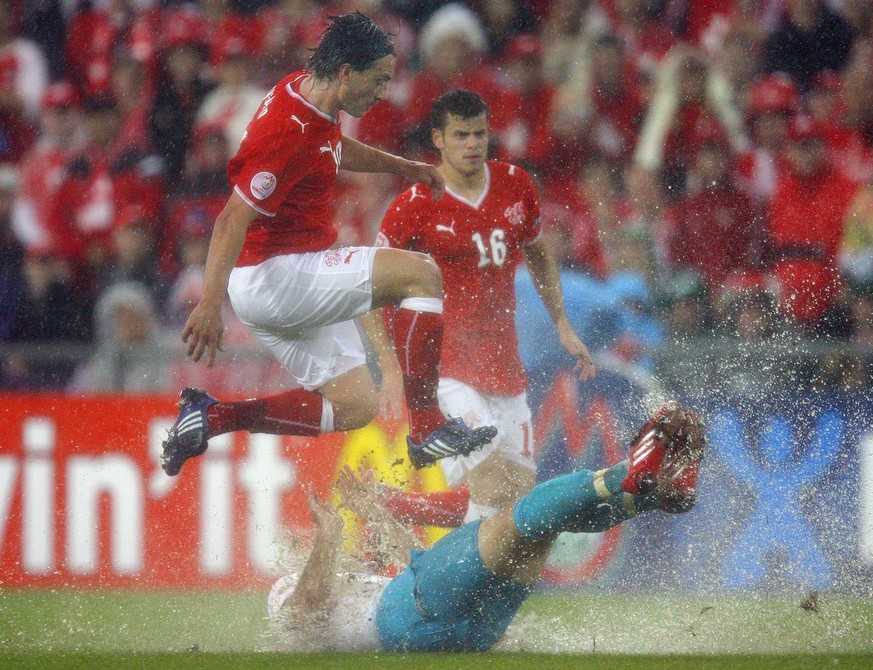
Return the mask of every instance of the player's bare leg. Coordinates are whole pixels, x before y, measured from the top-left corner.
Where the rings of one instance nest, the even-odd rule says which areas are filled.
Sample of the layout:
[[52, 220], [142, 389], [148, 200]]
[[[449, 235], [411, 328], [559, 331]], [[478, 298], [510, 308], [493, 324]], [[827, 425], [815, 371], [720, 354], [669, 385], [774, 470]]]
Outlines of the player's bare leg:
[[346, 431], [360, 428], [368, 424], [375, 416], [378, 410], [378, 395], [371, 375], [366, 365], [361, 365], [334, 379], [318, 389], [319, 393], [331, 403], [333, 409], [334, 431]]
[[505, 505], [512, 503], [531, 490], [535, 483], [536, 477], [534, 470], [508, 459], [500, 451], [495, 451], [475, 467], [466, 472], [465, 481], [470, 493], [469, 512], [465, 521], [492, 516]]
[[445, 418], [439, 408], [437, 393], [443, 327], [442, 310], [442, 275], [436, 263], [427, 255], [408, 251], [384, 248], [377, 251], [373, 267], [372, 304], [374, 308], [396, 305], [394, 341], [398, 360], [402, 373], [409, 417], [410, 435], [407, 441], [411, 461], [417, 469], [449, 456], [465, 455], [489, 442], [496, 434], [496, 427], [487, 426], [471, 429], [458, 417]]
[[510, 579], [532, 587], [541, 574], [557, 535], [540, 538], [527, 538], [522, 536], [513, 518], [513, 507], [506, 507], [495, 516], [483, 521], [478, 536], [479, 550], [484, 564], [493, 574]]

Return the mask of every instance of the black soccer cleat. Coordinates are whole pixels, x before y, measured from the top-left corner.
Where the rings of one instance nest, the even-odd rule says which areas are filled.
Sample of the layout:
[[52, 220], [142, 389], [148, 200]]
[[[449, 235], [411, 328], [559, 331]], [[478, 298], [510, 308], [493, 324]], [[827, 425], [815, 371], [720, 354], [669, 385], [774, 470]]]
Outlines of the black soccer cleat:
[[432, 464], [441, 459], [460, 455], [465, 456], [489, 443], [497, 434], [497, 428], [489, 425], [475, 428], [471, 428], [459, 417], [450, 418], [441, 426], [432, 432], [418, 445], [407, 435], [408, 454], [415, 469], [420, 469]]
[[170, 430], [167, 438], [163, 443], [163, 450], [161, 458], [162, 468], [168, 476], [176, 476], [180, 471], [184, 462], [205, 452], [208, 446], [207, 441], [208, 428], [207, 415], [208, 409], [219, 401], [201, 389], [185, 388], [180, 392], [179, 413], [178, 418]]

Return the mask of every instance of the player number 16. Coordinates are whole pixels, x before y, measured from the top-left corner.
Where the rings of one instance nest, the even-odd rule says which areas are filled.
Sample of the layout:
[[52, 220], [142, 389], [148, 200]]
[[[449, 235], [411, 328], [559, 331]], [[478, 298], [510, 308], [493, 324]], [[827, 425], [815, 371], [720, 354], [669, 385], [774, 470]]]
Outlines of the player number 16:
[[492, 263], [498, 267], [502, 266], [507, 256], [507, 247], [505, 241], [505, 232], [501, 229], [494, 229], [490, 236], [488, 246], [487, 246], [480, 232], [473, 233], [472, 238], [476, 245], [480, 255], [478, 266], [480, 268], [484, 267]]

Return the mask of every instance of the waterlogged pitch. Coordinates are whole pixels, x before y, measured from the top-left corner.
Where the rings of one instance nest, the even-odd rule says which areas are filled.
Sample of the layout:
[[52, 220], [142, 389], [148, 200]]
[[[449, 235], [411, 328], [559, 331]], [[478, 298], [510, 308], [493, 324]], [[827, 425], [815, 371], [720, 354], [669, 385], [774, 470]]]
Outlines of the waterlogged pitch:
[[820, 595], [815, 601], [804, 595], [793, 597], [658, 596], [536, 595], [524, 606], [506, 641], [497, 650], [485, 655], [294, 654], [268, 631], [263, 593], [231, 594], [132, 593], [89, 591], [0, 591], [0, 669], [23, 668], [234, 668], [347, 668], [384, 670], [409, 667], [458, 668], [653, 668], [873, 668], [873, 600]]

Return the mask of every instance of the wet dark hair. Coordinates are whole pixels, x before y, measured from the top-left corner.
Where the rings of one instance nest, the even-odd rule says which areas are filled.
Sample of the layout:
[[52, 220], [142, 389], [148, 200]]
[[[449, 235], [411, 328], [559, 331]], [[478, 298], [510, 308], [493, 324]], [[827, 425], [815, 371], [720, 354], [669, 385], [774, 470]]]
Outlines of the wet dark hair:
[[469, 119], [477, 117], [483, 114], [488, 117], [487, 105], [479, 95], [471, 91], [460, 89], [454, 89], [442, 94], [434, 103], [431, 110], [431, 127], [438, 130], [444, 130], [448, 123], [448, 116], [452, 115], [462, 119]]
[[328, 27], [323, 31], [318, 45], [307, 63], [316, 78], [329, 80], [336, 78], [342, 65], [348, 63], [356, 71], [362, 71], [371, 66], [375, 61], [388, 55], [396, 55], [391, 36], [367, 17], [358, 12], [328, 17]]

